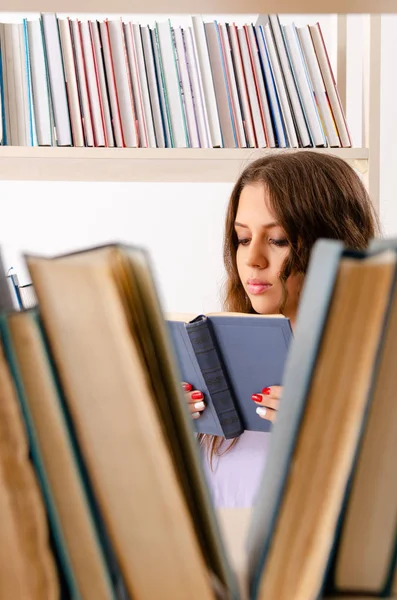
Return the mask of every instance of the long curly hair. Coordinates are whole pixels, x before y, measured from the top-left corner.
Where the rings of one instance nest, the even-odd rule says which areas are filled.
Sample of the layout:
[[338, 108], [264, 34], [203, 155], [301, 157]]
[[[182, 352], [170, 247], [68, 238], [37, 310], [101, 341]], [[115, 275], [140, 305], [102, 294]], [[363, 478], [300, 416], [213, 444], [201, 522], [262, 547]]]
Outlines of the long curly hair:
[[[290, 252], [283, 266], [280, 277], [286, 295], [285, 282], [292, 273], [306, 273], [312, 248], [318, 238], [339, 239], [347, 246], [354, 249], [365, 249], [371, 239], [379, 234], [379, 222], [368, 194], [358, 174], [343, 160], [329, 153], [302, 150], [267, 155], [253, 162], [242, 172], [233, 188], [227, 210], [224, 235], [223, 257], [227, 277], [224, 296], [224, 310], [232, 312], [255, 313], [239, 277], [236, 261], [238, 242], [234, 225], [241, 193], [244, 187], [251, 184], [263, 184], [272, 211], [285, 232], [289, 241]], [[208, 451], [211, 465], [215, 455], [222, 455], [237, 443], [238, 437], [226, 445], [221, 437], [200, 434], [199, 441]]]

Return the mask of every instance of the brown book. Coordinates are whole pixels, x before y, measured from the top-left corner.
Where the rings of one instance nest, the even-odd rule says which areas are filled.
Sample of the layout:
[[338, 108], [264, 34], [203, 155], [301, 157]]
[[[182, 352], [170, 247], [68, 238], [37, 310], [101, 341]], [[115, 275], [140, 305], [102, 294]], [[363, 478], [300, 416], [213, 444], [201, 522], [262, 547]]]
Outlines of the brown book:
[[32, 465], [29, 460], [27, 438], [18, 403], [16, 393], [2, 347], [0, 347], [0, 533], [0, 599], [57, 600], [60, 596], [58, 578], [54, 560], [49, 543], [49, 535], [44, 504]]
[[101, 549], [79, 467], [60, 399], [59, 394], [38, 319], [34, 311], [11, 313], [6, 318], [16, 362], [16, 366], [24, 392], [25, 400], [31, 418], [39, 453], [51, 492], [60, 529], [59, 535], [66, 551], [74, 579], [71, 585], [78, 587], [72, 591], [83, 600], [110, 600], [114, 598], [106, 564]]

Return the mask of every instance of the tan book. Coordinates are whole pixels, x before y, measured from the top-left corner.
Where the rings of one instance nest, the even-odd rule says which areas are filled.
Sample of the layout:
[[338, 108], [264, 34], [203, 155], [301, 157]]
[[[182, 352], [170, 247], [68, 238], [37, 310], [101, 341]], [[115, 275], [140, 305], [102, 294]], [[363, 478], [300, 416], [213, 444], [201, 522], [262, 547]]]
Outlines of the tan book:
[[27, 260], [40, 305], [42, 316], [78, 440], [92, 483], [102, 517], [131, 597], [142, 600], [166, 597], [177, 600], [214, 598], [210, 569], [218, 581], [229, 586], [229, 574], [199, 466], [199, 458], [182, 392], [169, 356], [165, 328], [144, 252], [114, 247], [106, 247], [91, 251], [49, 260], [30, 256]]
[[13, 383], [2, 347], [0, 347], [0, 533], [0, 597], [6, 599], [55, 600], [60, 597], [60, 593], [56, 568], [49, 544], [49, 535], [44, 504], [32, 465], [29, 459], [27, 439]]
[[26, 409], [30, 414], [33, 432], [37, 445], [37, 452], [40, 457], [42, 469], [46, 476], [60, 529], [56, 534], [56, 540], [66, 554], [66, 569], [72, 572], [70, 579], [71, 593], [78, 595], [83, 600], [112, 600], [114, 596], [90, 507], [63, 409], [38, 318], [34, 311], [13, 313], [6, 317], [10, 339], [15, 358], [15, 364], [25, 396], [20, 400], [26, 403]]

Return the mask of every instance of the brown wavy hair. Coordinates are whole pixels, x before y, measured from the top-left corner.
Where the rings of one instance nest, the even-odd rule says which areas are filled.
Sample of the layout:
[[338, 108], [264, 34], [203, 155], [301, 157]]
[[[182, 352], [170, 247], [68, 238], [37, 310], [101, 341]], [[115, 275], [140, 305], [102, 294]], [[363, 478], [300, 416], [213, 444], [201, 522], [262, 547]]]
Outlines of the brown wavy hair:
[[[379, 235], [379, 222], [368, 194], [357, 173], [343, 160], [329, 153], [301, 150], [294, 152], [286, 152], [268, 155], [253, 162], [242, 172], [232, 191], [226, 215], [223, 255], [227, 278], [225, 287], [224, 310], [234, 312], [251, 313], [255, 312], [239, 278], [236, 261], [238, 243], [234, 225], [241, 193], [244, 187], [251, 184], [262, 184], [267, 191], [271, 209], [285, 232], [290, 246], [290, 252], [285, 262], [280, 276], [286, 294], [285, 282], [292, 273], [306, 273], [311, 251], [315, 242], [320, 238], [337, 239], [352, 249], [366, 249], [370, 239]], [[214, 455], [221, 455], [232, 447], [238, 441], [237, 437], [221, 451], [224, 439], [220, 437], [200, 434], [199, 441], [208, 450], [211, 466]]]

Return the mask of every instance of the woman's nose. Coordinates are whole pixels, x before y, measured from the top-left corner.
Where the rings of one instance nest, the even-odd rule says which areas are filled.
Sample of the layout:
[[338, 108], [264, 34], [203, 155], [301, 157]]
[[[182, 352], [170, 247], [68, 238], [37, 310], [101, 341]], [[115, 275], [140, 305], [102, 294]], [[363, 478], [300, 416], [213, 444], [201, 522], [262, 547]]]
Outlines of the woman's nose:
[[265, 268], [268, 264], [268, 259], [265, 253], [261, 244], [257, 243], [251, 243], [247, 258], [247, 266], [251, 267], [260, 268]]

